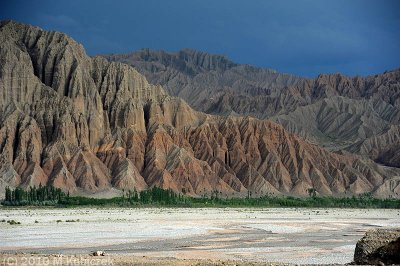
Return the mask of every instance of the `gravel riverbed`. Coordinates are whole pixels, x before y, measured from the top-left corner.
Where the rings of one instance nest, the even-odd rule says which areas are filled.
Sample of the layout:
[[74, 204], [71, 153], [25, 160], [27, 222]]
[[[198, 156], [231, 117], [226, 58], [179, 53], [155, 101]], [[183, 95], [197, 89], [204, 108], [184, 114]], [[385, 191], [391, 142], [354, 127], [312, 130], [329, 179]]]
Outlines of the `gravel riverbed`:
[[352, 262], [356, 241], [361, 238], [366, 230], [381, 227], [400, 227], [400, 210], [366, 209], [316, 209], [294, 208], [212, 208], [192, 209], [178, 208], [76, 208], [72, 209], [2, 208], [0, 212], [0, 220], [14, 220], [22, 224], [11, 225], [6, 222], [0, 222], [0, 254], [27, 253], [77, 255], [84, 255], [96, 250], [103, 250], [108, 254], [121, 257], [132, 256], [160, 259], [170, 258], [182, 260], [202, 259], [243, 261], [251, 263], [273, 262], [278, 263], [311, 264], [340, 264]]

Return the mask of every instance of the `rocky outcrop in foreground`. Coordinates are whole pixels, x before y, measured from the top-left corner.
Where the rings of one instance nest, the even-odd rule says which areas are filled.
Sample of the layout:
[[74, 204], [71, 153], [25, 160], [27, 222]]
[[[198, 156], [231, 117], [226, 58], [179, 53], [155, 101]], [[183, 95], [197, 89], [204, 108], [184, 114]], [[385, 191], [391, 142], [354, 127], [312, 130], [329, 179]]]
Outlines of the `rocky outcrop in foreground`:
[[[215, 116], [195, 111], [179, 98], [169, 96], [160, 85], [150, 85], [144, 76], [126, 64], [108, 61], [101, 57], [89, 57], [82, 46], [63, 33], [43, 31], [39, 28], [13, 22], [0, 22], [0, 152], [0, 186], [25, 187], [49, 184], [74, 193], [94, 193], [107, 191], [111, 188], [140, 191], [152, 186], [158, 186], [191, 195], [209, 195], [216, 192], [223, 196], [244, 196], [250, 191], [253, 196], [289, 194], [306, 195], [309, 188], [314, 187], [320, 195], [349, 195], [370, 192], [381, 197], [393, 196], [398, 197], [400, 193], [400, 169], [381, 166], [368, 159], [348, 154], [335, 154], [307, 142], [275, 123], [247, 117]], [[213, 65], [210, 60], [199, 56], [198, 60], [205, 66]], [[228, 67], [228, 63], [223, 60], [217, 62], [218, 67]], [[289, 79], [283, 82], [289, 84], [297, 81]]]
[[354, 263], [362, 265], [400, 265], [400, 228], [395, 229], [378, 229], [372, 230], [367, 232], [363, 238], [359, 240], [356, 246], [354, 257]]

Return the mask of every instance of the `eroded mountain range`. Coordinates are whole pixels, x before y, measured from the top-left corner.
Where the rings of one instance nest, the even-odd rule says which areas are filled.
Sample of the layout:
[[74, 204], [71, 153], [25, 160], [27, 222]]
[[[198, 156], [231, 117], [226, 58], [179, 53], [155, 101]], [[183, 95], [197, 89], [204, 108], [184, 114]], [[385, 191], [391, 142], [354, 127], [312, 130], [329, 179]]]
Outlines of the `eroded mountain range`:
[[[191, 195], [209, 195], [216, 191], [223, 196], [245, 196], [250, 190], [253, 196], [286, 194], [307, 195], [307, 189], [313, 187], [322, 195], [339, 195], [371, 192], [380, 197], [400, 196], [400, 169], [375, 163], [371, 158], [394, 166], [398, 163], [395, 137], [399, 102], [395, 97], [398, 93], [398, 71], [386, 73], [373, 80], [388, 80], [388, 86], [378, 85], [371, 87], [370, 95], [377, 95], [376, 91], [388, 91], [387, 98], [375, 96], [367, 97], [363, 94], [343, 98], [343, 103], [333, 102], [339, 114], [348, 107], [348, 116], [357, 116], [375, 131], [369, 132], [364, 125], [357, 126], [361, 143], [355, 140], [343, 146], [348, 151], [332, 152], [317, 145], [319, 139], [307, 132], [307, 126], [297, 123], [296, 110], [305, 108], [304, 112], [314, 113], [330, 106], [319, 101], [334, 99], [330, 93], [348, 91], [347, 86], [322, 86], [318, 89], [312, 86], [318, 82], [338, 80], [329, 76], [322, 76], [315, 80], [304, 79], [257, 68], [237, 65], [224, 58], [191, 51], [183, 52], [185, 65], [179, 60], [169, 69], [166, 58], [155, 64], [150, 60], [139, 60], [137, 68], [143, 75], [127, 64], [109, 61], [102, 56], [89, 57], [82, 46], [63, 33], [45, 31], [39, 28], [10, 21], [2, 21], [0, 25], [0, 186], [27, 187], [42, 184], [54, 185], [72, 193], [99, 193], [113, 189], [142, 190], [152, 186], [159, 186]], [[349, 120], [337, 117], [334, 123], [318, 114], [319, 120], [313, 121], [324, 134], [333, 130], [333, 124]], [[380, 124], [370, 125], [368, 108], [391, 130], [377, 131]], [[250, 114], [260, 118], [270, 117], [283, 125], [238, 114]], [[181, 84], [182, 80], [190, 84], [195, 81], [205, 86], [192, 88]], [[220, 78], [226, 75], [228, 80], [236, 80], [231, 87], [225, 85]], [[207, 85], [203, 78], [220, 85], [202, 91]], [[347, 99], [366, 103], [355, 108]], [[204, 71], [199, 74], [188, 65], [192, 64]], [[250, 78], [240, 79], [241, 70]], [[382, 149], [381, 143], [386, 140], [388, 149]], [[324, 123], [330, 124], [323, 128], [319, 126]], [[355, 155], [365, 152], [368, 156]], [[372, 78], [359, 79], [366, 82]], [[342, 136], [339, 129], [335, 134]]]
[[162, 85], [169, 94], [183, 98], [195, 109], [209, 114], [251, 116], [261, 119], [270, 119], [284, 126], [289, 132], [294, 133], [311, 142], [333, 151], [341, 150], [364, 155], [380, 163], [391, 166], [400, 167], [400, 126], [400, 69], [368, 77], [348, 77], [340, 74], [320, 75], [314, 79], [308, 79], [286, 74], [282, 74], [270, 69], [257, 68], [252, 66], [235, 64], [225, 57], [187, 49], [174, 53], [145, 49], [132, 53], [106, 56], [109, 60], [122, 62], [132, 65], [152, 83]]

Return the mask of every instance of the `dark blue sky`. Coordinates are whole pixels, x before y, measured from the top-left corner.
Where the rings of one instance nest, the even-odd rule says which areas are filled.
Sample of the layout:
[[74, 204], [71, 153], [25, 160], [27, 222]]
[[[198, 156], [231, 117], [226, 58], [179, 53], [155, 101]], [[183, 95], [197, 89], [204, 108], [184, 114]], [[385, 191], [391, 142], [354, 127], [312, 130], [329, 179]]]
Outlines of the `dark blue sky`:
[[374, 74], [400, 67], [400, 1], [370, 0], [295, 0], [289, 1], [277, 0], [273, 1], [261, 0], [168, 0], [106, 1], [70, 0], [66, 1], [44, 0], [27, 1], [13, 0], [8, 1], [0, 0], [0, 19], [11, 19], [35, 25], [45, 29], [65, 32], [84, 45], [89, 55], [128, 52], [143, 48], [149, 48], [176, 51], [182, 48], [192, 48], [213, 53], [224, 54], [236, 62], [271, 68], [283, 72], [312, 77], [320, 73], [341, 72], [350, 75], [361, 75]]

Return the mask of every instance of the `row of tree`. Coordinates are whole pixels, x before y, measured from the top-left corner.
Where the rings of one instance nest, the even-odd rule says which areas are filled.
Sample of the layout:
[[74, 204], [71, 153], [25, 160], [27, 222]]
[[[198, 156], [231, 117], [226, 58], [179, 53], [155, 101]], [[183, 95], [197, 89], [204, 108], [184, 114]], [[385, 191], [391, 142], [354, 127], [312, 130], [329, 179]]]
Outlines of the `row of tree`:
[[139, 202], [145, 204], [151, 203], [174, 204], [185, 201], [185, 197], [183, 195], [175, 193], [175, 192], [170, 189], [163, 189], [158, 187], [154, 187], [148, 190], [145, 190], [138, 193], [135, 189], [132, 193], [132, 191], [128, 191], [127, 196], [128, 201], [131, 202]]
[[35, 186], [31, 187], [27, 190], [18, 187], [14, 189], [7, 187], [5, 189], [5, 198], [3, 202], [4, 205], [11, 205], [32, 204], [39, 204], [44, 202], [48, 202], [57, 203], [63, 198], [68, 197], [60, 188], [56, 188], [52, 186], [43, 186], [40, 184], [38, 188]]
[[84, 205], [91, 205], [95, 206], [100, 205], [115, 205], [122, 206], [155, 204], [157, 205], [210, 207], [211, 206], [248, 206], [271, 207], [317, 207], [362, 208], [400, 208], [400, 199], [381, 199], [373, 198], [370, 193], [349, 197], [338, 198], [317, 196], [314, 189], [308, 189], [310, 197], [305, 198], [264, 196], [256, 198], [249, 197], [243, 198], [226, 198], [220, 197], [220, 192], [214, 191], [209, 198], [206, 194], [200, 198], [191, 197], [186, 195], [178, 194], [170, 189], [164, 189], [157, 187], [152, 188], [138, 193], [136, 190], [125, 192], [123, 197], [117, 197], [108, 199], [100, 198], [102, 199], [83, 197], [70, 197], [61, 191], [61, 189], [50, 186], [39, 186], [39, 188], [31, 187], [26, 191], [20, 188], [11, 189], [7, 186], [6, 191], [5, 200], [1, 203], [4, 205], [54, 205], [58, 204], [67, 206]]

